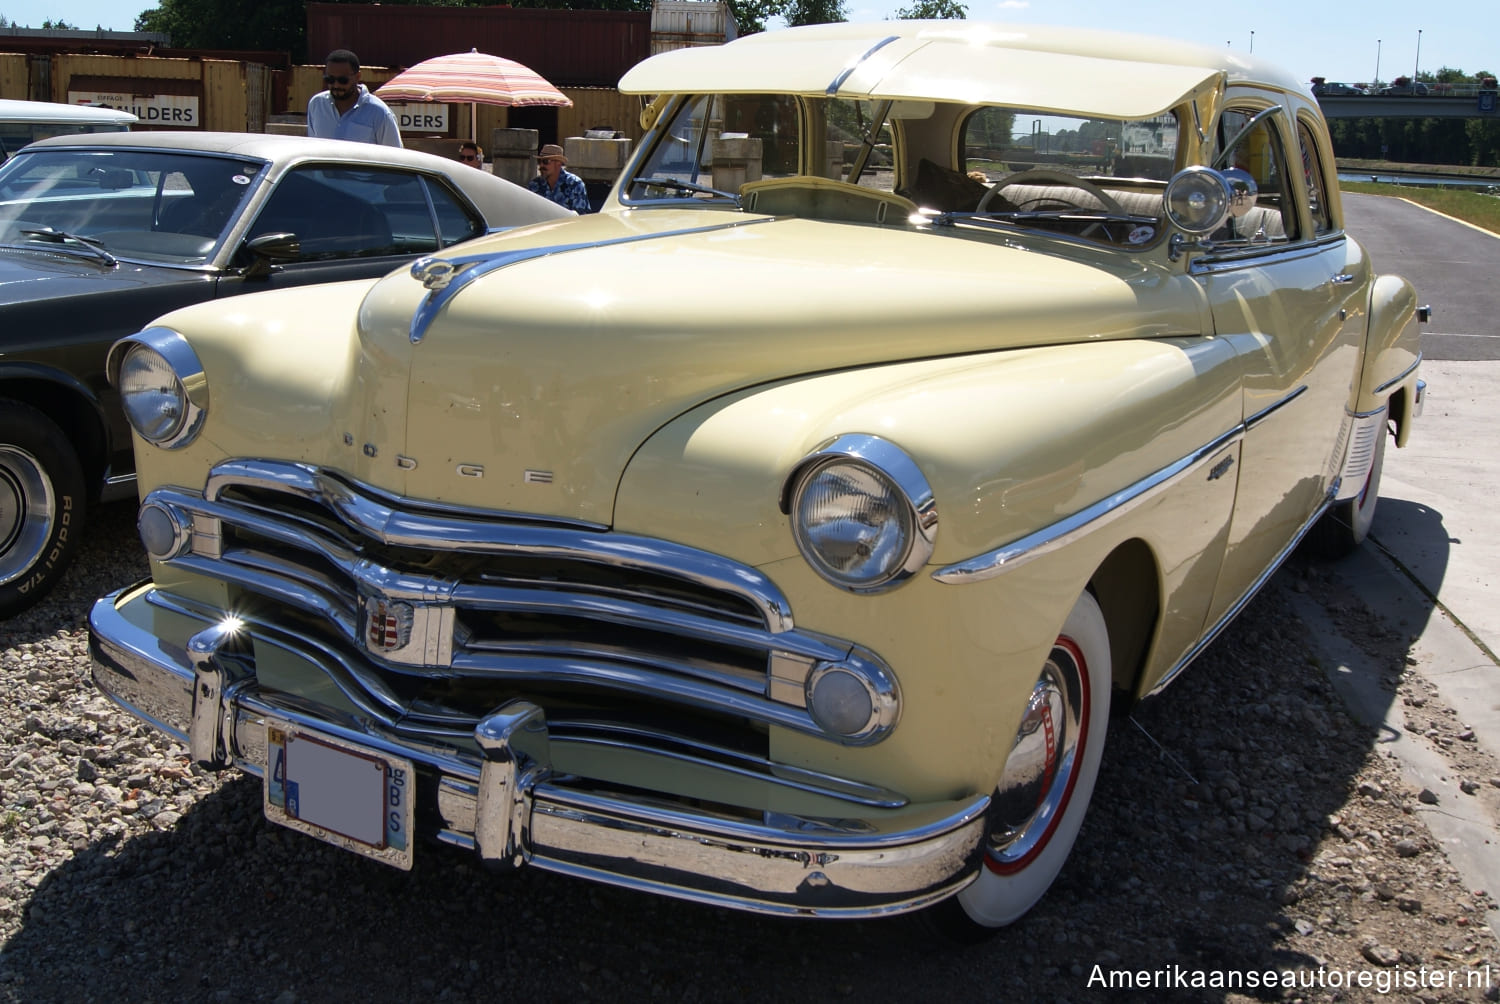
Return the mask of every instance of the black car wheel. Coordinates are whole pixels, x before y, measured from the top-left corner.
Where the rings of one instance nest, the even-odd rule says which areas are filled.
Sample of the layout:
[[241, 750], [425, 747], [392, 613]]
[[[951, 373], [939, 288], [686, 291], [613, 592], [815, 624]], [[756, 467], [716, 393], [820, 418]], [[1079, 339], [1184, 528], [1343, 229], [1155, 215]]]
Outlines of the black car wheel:
[[0, 618], [9, 617], [37, 602], [54, 586], [77, 551], [85, 515], [85, 483], [81, 465], [62, 430], [39, 411], [20, 403], [0, 401]]

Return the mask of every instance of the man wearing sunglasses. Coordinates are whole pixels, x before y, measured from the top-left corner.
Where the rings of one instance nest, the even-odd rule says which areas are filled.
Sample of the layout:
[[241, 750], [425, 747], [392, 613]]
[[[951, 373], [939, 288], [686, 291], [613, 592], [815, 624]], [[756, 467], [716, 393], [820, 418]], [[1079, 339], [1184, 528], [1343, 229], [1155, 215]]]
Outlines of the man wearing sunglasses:
[[403, 146], [395, 117], [387, 105], [372, 93], [360, 81], [360, 64], [357, 56], [348, 49], [335, 49], [326, 58], [323, 79], [326, 89], [313, 96], [307, 105], [307, 132], [310, 137], [340, 139], [381, 144], [397, 147]]
[[483, 149], [474, 141], [465, 141], [460, 144], [458, 158], [461, 162], [480, 169], [484, 169]]

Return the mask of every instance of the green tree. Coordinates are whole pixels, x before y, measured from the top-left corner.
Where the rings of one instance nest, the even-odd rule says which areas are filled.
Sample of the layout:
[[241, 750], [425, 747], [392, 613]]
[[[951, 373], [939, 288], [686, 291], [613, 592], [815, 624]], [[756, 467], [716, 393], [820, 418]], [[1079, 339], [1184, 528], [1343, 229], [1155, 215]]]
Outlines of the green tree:
[[41, 24], [42, 29], [57, 30], [78, 30], [77, 25], [70, 24], [61, 19], [53, 20], [49, 18]]
[[896, 19], [918, 19], [925, 20], [948, 19], [963, 19], [967, 17], [967, 6], [953, 0], [916, 0], [910, 7], [898, 8], [895, 12]]
[[843, 0], [788, 0], [779, 12], [789, 26], [800, 26], [847, 21], [847, 13]]

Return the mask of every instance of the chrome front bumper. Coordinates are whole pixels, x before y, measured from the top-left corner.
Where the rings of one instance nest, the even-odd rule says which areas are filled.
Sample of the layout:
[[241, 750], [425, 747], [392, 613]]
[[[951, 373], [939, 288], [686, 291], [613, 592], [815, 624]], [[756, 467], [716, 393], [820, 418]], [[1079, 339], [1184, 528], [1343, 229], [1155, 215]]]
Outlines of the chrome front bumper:
[[123, 608], [147, 603], [150, 590], [137, 585], [98, 600], [90, 615], [90, 643], [95, 683], [124, 709], [187, 744], [195, 760], [215, 769], [234, 765], [263, 776], [267, 762], [268, 719], [333, 737], [371, 752], [409, 760], [418, 772], [419, 831], [476, 853], [489, 864], [510, 868], [526, 865], [630, 888], [726, 907], [782, 915], [868, 917], [916, 910], [951, 895], [973, 880], [980, 868], [988, 798], [984, 796], [891, 814], [832, 819], [766, 815], [762, 821], [591, 788], [578, 778], [553, 775], [545, 710], [525, 700], [512, 701], [481, 720], [469, 744], [406, 736], [359, 716], [331, 714], [306, 701], [260, 688], [243, 634], [223, 622], [208, 623], [180, 648], [142, 628]]

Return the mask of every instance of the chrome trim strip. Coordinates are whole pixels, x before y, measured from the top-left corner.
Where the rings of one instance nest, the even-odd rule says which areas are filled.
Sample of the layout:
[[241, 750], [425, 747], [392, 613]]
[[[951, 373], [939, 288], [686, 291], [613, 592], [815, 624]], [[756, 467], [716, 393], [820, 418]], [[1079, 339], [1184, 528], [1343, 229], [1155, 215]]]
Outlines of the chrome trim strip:
[[1384, 394], [1392, 388], [1403, 383], [1413, 375], [1420, 367], [1423, 357], [1419, 352], [1416, 360], [1403, 372], [1390, 380], [1375, 388], [1373, 394], [1377, 396]]
[[1247, 267], [1257, 267], [1319, 254], [1323, 250], [1319, 243], [1298, 242], [1294, 245], [1260, 244], [1226, 246], [1220, 242], [1211, 253], [1192, 259], [1188, 269], [1189, 275], [1202, 275], [1235, 270]]
[[1166, 672], [1158, 682], [1143, 697], [1148, 698], [1157, 696], [1169, 686], [1218, 636], [1237, 616], [1279, 568], [1332, 503], [1337, 487], [1337, 482], [1331, 488], [1324, 502], [1304, 524], [1290, 542], [1251, 585], [1243, 595], [1179, 662]]
[[[704, 551], [656, 539], [616, 533], [591, 532], [525, 524], [495, 523], [505, 515], [492, 513], [486, 521], [421, 512], [407, 512], [379, 502], [375, 493], [348, 485], [315, 468], [297, 464], [241, 462], [216, 466], [210, 475], [202, 499], [179, 489], [159, 489], [147, 497], [171, 501], [188, 509], [215, 504], [229, 485], [251, 483], [231, 475], [253, 465], [264, 477], [259, 483], [275, 490], [292, 492], [327, 506], [353, 530], [387, 544], [443, 551], [501, 554], [524, 553], [575, 559], [627, 570], [656, 571], [668, 569], [687, 582], [740, 597], [758, 611], [773, 634], [794, 629], [789, 601], [770, 580], [757, 570]], [[255, 527], [291, 544], [303, 540], [267, 521]], [[226, 507], [212, 511], [221, 518], [239, 518], [244, 509]]]
[[409, 336], [412, 343], [419, 343], [424, 337], [432, 321], [444, 305], [476, 279], [500, 269], [558, 254], [667, 238], [703, 234], [742, 226], [771, 222], [771, 218], [750, 218], [703, 227], [640, 234], [600, 241], [578, 242], [446, 258], [428, 256], [414, 262], [410, 270], [411, 274], [425, 283], [428, 275], [444, 263], [451, 267], [443, 272], [442, 285], [428, 287], [429, 291], [413, 314]]
[[1174, 482], [1191, 474], [1214, 458], [1217, 454], [1243, 437], [1245, 428], [1237, 427], [1194, 452], [1072, 515], [984, 554], [940, 568], [932, 573], [932, 578], [941, 583], [958, 585], [987, 580], [1061, 548], [1083, 535], [1125, 515], [1164, 490]]
[[1387, 432], [1387, 408], [1383, 406], [1377, 409], [1351, 416], [1353, 420], [1351, 431], [1347, 438], [1343, 460], [1338, 477], [1334, 481], [1331, 489], [1334, 501], [1343, 501], [1357, 497], [1365, 488], [1380, 437]]
[[197, 749], [208, 745], [190, 735], [196, 721], [229, 724], [221, 737], [238, 766], [263, 777], [266, 766], [265, 723], [268, 717], [412, 763], [420, 772], [419, 784], [435, 786], [437, 811], [422, 820], [438, 824], [438, 840], [506, 861], [699, 902], [771, 914], [873, 917], [912, 910], [953, 894], [979, 873], [988, 796], [978, 796], [861, 817], [852, 812], [813, 818], [764, 813], [760, 819], [671, 806], [621, 793], [586, 789], [578, 778], [545, 776], [549, 739], [541, 709], [523, 705], [486, 720], [486, 740], [505, 747], [500, 758], [487, 759], [465, 748], [427, 744], [373, 724], [348, 720], [285, 695], [245, 687], [194, 714], [193, 672], [186, 655], [128, 621], [116, 605], [139, 586], [96, 601], [89, 617], [95, 682], [114, 700], [156, 725]]
[[852, 73], [856, 70], [876, 52], [891, 43], [899, 40], [899, 36], [892, 35], [877, 42], [867, 50], [847, 64], [828, 86], [825, 91], [825, 96], [831, 97], [835, 96], [842, 85]]
[[1308, 390], [1308, 385], [1301, 385], [1281, 399], [1245, 419], [1244, 425], [1247, 430], [1269, 418], [1272, 414], [1290, 403]]

